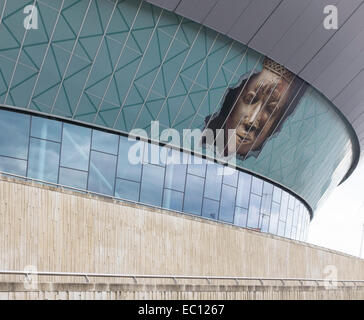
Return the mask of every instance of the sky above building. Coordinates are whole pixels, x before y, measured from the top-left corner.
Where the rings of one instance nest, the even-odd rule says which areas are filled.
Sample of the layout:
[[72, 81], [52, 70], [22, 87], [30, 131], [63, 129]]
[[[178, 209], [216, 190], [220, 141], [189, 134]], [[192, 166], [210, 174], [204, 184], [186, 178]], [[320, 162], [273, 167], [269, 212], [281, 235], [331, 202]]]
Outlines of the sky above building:
[[[364, 165], [362, 162], [351, 176], [341, 185], [337, 187], [320, 208], [318, 209], [309, 229], [308, 242], [313, 244], [354, 255], [359, 256], [363, 232], [364, 216], [364, 189], [363, 185], [364, 177]], [[360, 257], [364, 258], [364, 252], [362, 252]]]

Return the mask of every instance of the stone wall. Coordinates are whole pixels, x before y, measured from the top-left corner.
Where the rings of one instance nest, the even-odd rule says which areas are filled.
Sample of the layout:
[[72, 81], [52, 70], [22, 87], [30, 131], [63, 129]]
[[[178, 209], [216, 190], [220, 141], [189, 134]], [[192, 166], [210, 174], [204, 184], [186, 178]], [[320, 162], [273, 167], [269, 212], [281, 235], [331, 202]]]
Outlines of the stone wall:
[[[223, 276], [303, 278], [325, 278], [328, 266], [335, 266], [339, 280], [364, 279], [364, 260], [311, 245], [196, 217], [138, 205], [129, 204], [110, 199], [14, 180], [4, 177], [0, 178], [0, 270], [23, 270], [27, 269], [41, 271], [140, 274]], [[42, 278], [42, 281], [70, 282], [77, 280], [69, 278]], [[0, 276], [0, 281], [21, 281], [17, 276]]]

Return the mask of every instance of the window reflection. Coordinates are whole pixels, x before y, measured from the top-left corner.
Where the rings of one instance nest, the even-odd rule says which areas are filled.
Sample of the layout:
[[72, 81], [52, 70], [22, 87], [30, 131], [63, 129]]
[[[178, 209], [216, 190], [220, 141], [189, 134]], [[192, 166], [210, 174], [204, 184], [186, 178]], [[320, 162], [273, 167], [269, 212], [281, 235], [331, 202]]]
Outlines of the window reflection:
[[216, 220], [218, 218], [219, 208], [219, 203], [220, 202], [209, 199], [207, 199], [205, 198], [203, 202], [202, 216], [207, 217], [207, 218]]
[[288, 208], [293, 210], [295, 202], [295, 198], [291, 195], [289, 195]]
[[186, 165], [180, 164], [175, 165], [171, 164], [172, 165], [167, 165], [166, 170], [166, 174], [165, 187], [171, 189], [183, 192], [184, 190], [185, 183], [186, 177]]
[[274, 202], [272, 202], [272, 206], [270, 219], [269, 230], [270, 233], [277, 234], [278, 223], [279, 219], [280, 205]]
[[165, 166], [166, 162], [166, 152], [162, 152], [162, 147], [153, 143], [144, 142], [144, 147], [143, 162], [146, 163], [152, 164], [154, 165]]
[[60, 167], [59, 180], [59, 184], [66, 186], [75, 188], [85, 190], [87, 186], [87, 172]]
[[298, 241], [297, 232], [297, 228], [296, 227], [292, 227], [291, 234], [291, 239], [297, 239]]
[[29, 134], [30, 122], [30, 116], [18, 113], [10, 112], [11, 111], [0, 110], [0, 126], [2, 134], [0, 134], [0, 155], [4, 156], [17, 158], [26, 160], [28, 155]]
[[270, 219], [269, 215], [263, 215], [262, 217], [261, 215], [260, 228], [262, 232], [268, 232], [269, 228], [269, 219]]
[[293, 211], [289, 209], [288, 211], [286, 223], [287, 224], [286, 227], [285, 235], [286, 237], [290, 237], [291, 227], [292, 229], [293, 217], [294, 213]]
[[52, 120], [44, 118], [36, 117], [32, 117], [31, 128], [31, 136], [43, 139], [50, 140], [57, 142], [61, 142], [62, 124], [60, 121]]
[[285, 231], [286, 223], [281, 221], [279, 221], [278, 230], [278, 236], [282, 236], [283, 237], [285, 233]]
[[133, 140], [129, 140], [124, 137], [120, 137], [118, 166], [117, 177], [125, 179], [135, 181], [140, 181], [141, 175], [142, 166], [141, 161], [136, 161], [139, 159], [136, 159], [131, 162], [129, 159], [129, 152], [137, 158], [141, 159], [143, 151], [142, 151], [144, 147], [144, 143], [140, 141]]
[[192, 155], [190, 155], [188, 169], [188, 173], [202, 177], [205, 177], [206, 171], [206, 160], [199, 157], [196, 157]]
[[143, 166], [140, 200], [142, 203], [150, 204], [156, 206], [162, 206], [162, 199], [164, 179], [164, 173], [165, 169], [161, 167], [156, 165], [147, 164]]
[[92, 150], [91, 155], [88, 188], [89, 190], [95, 192], [108, 195], [114, 195], [114, 188], [116, 168], [116, 156], [111, 155], [98, 152]]
[[90, 149], [91, 135], [91, 129], [79, 126], [64, 123], [63, 132], [61, 164], [64, 167], [66, 167], [86, 171], [88, 170]]
[[258, 195], [262, 195], [263, 182], [262, 180], [255, 177], [253, 177], [252, 180], [252, 189], [251, 191], [256, 194]]
[[277, 202], [275, 203], [280, 203], [281, 201], [282, 190], [275, 186], [274, 185], [273, 194], [273, 201]]
[[27, 175], [26, 174], [26, 171], [27, 163], [25, 160], [21, 160], [7, 157], [4, 157], [0, 156], [0, 171], [2, 172], [6, 172], [12, 174], [23, 176]]
[[224, 169], [223, 183], [226, 184], [236, 187], [237, 186], [238, 178], [238, 171], [232, 168], [225, 166]]
[[273, 187], [270, 183], [264, 182], [263, 191], [262, 202], [261, 209], [261, 213], [267, 215], [269, 215], [271, 210], [272, 197]]
[[249, 205], [248, 218], [247, 226], [251, 228], [258, 228], [260, 211], [261, 199], [261, 197], [254, 194], [251, 194], [250, 201]]
[[210, 161], [207, 165], [206, 179], [205, 184], [205, 197], [216, 200], [220, 199], [221, 186], [223, 173], [223, 167], [215, 163], [211, 162]]
[[224, 185], [223, 184], [221, 197], [220, 208], [219, 219], [223, 221], [232, 223], [234, 214], [235, 205], [236, 188], [230, 186]]
[[204, 184], [204, 179], [202, 178], [191, 175], [187, 175], [186, 187], [186, 191], [184, 197], [184, 211], [188, 212], [189, 213], [200, 215], [201, 213], [202, 200]]
[[117, 155], [118, 148], [119, 136], [118, 135], [112, 134], [97, 130], [93, 130], [92, 139], [92, 149], [95, 150], [103, 152], [112, 154]]
[[287, 212], [288, 208], [289, 194], [287, 192], [283, 191], [282, 194], [281, 204], [280, 215], [279, 219], [284, 222], [286, 221]]
[[165, 189], [163, 199], [163, 207], [169, 209], [178, 211], [182, 211], [183, 199], [183, 193], [181, 192], [176, 191], [167, 189]]
[[247, 226], [247, 222], [248, 210], [244, 208], [238, 207], [236, 207], [235, 211], [234, 224], [239, 225], [237, 226], [245, 227]]
[[58, 182], [58, 172], [59, 164], [60, 148], [60, 144], [53, 142], [39, 139], [35, 138], [31, 138], [30, 143], [29, 157], [28, 166], [28, 176], [32, 178], [49, 182], [56, 183]]
[[119, 198], [134, 201], [138, 201], [139, 199], [139, 194], [140, 184], [136, 182], [127, 180], [119, 179], [117, 179], [116, 183], [115, 192], [115, 196]]
[[248, 208], [249, 206], [250, 191], [251, 185], [251, 181], [252, 177], [249, 175], [243, 172], [239, 172], [238, 187], [237, 193], [236, 204], [239, 207]]

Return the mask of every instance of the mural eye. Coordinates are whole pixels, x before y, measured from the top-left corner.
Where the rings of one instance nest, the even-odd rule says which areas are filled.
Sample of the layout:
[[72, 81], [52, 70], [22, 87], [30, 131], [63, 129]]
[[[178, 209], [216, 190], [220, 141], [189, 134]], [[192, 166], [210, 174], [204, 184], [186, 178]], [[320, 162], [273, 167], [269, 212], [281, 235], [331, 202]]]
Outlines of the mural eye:
[[278, 103], [276, 102], [271, 102], [267, 104], [267, 110], [271, 113], [273, 113], [276, 109]]
[[257, 101], [257, 96], [256, 92], [252, 91], [248, 92], [244, 97], [244, 102], [247, 104], [255, 104]]

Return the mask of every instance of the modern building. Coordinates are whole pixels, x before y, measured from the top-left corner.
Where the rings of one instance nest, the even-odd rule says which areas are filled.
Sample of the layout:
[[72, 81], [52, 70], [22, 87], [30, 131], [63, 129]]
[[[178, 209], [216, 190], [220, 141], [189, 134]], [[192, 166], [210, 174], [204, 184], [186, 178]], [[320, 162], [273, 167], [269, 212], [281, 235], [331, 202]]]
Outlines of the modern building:
[[[5, 244], [0, 263], [2, 270], [23, 270], [28, 265], [44, 271], [116, 273], [200, 274], [236, 276], [242, 270], [249, 275], [284, 277], [321, 277], [323, 268], [299, 270], [300, 257], [288, 272], [268, 266], [258, 267], [259, 262], [250, 250], [262, 246], [260, 256], [273, 249], [270, 263], [283, 268], [292, 246], [308, 255], [329, 256], [324, 263], [332, 261], [334, 254], [303, 244], [316, 211], [332, 190], [348, 178], [357, 166], [363, 141], [364, 94], [361, 88], [363, 66], [364, 4], [360, 0], [334, 1], [340, 14], [338, 30], [325, 30], [323, 9], [331, 1], [273, 0], [120, 0], [0, 0], [0, 137], [1, 205], [0, 236]], [[361, 277], [364, 265], [353, 258], [339, 256], [337, 261], [355, 261], [354, 273], [341, 272], [342, 278]], [[211, 268], [219, 253], [232, 250], [230, 259]], [[238, 234], [246, 234], [244, 249], [236, 246]], [[166, 265], [168, 253], [179, 262], [172, 268]], [[250, 267], [242, 267], [245, 257], [251, 257]], [[191, 139], [194, 133], [202, 133], [203, 137]], [[138, 161], [130, 161], [133, 153]], [[281, 250], [279, 243], [289, 246]]]

